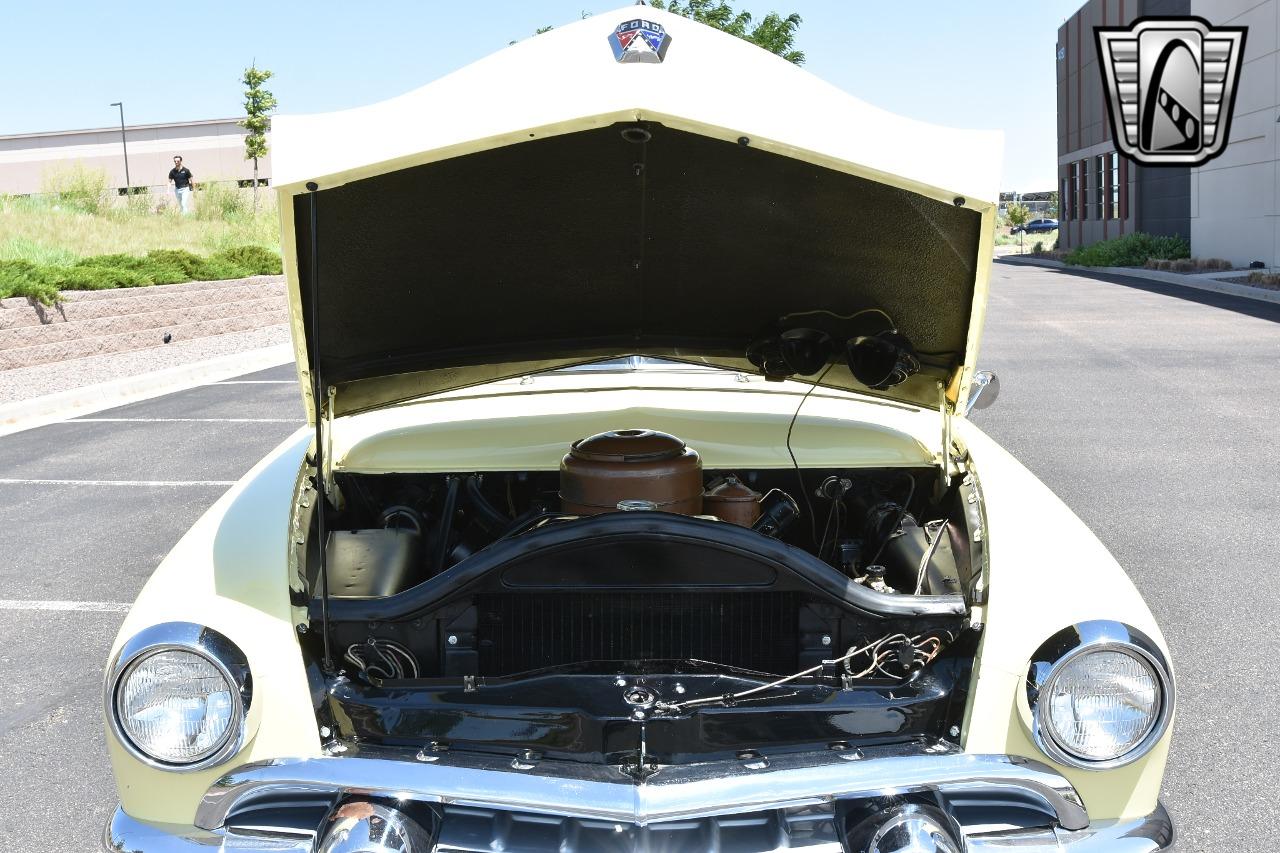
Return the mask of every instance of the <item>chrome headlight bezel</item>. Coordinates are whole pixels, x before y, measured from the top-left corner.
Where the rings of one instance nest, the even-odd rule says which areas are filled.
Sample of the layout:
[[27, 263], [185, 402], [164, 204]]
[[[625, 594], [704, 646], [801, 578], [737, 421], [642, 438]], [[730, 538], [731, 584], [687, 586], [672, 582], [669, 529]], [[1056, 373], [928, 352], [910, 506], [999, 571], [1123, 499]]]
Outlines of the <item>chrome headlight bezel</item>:
[[[194, 772], [223, 763], [238, 752], [246, 741], [247, 720], [252, 700], [252, 678], [246, 656], [231, 640], [211, 628], [188, 622], [171, 622], [150, 626], [129, 639], [112, 658], [108, 665], [104, 682], [104, 711], [111, 732], [117, 741], [133, 757], [149, 767], [176, 772]], [[231, 687], [233, 703], [232, 716], [226, 732], [215, 749], [194, 761], [183, 763], [168, 761], [155, 757], [138, 746], [125, 730], [119, 715], [119, 697], [126, 678], [143, 662], [155, 655], [166, 651], [179, 651], [197, 655], [210, 663]]]
[[[1031, 714], [1033, 739], [1042, 752], [1056, 762], [1066, 766], [1089, 770], [1107, 770], [1131, 764], [1146, 755], [1167, 732], [1173, 716], [1175, 688], [1171, 665], [1159, 646], [1139, 630], [1119, 622], [1099, 620], [1073, 625], [1055, 634], [1040, 647], [1032, 658], [1027, 679], [1027, 699]], [[1105, 651], [1127, 654], [1149, 668], [1154, 673], [1159, 695], [1159, 705], [1154, 724], [1144, 737], [1124, 753], [1109, 759], [1092, 759], [1075, 753], [1056, 739], [1047, 718], [1050, 711], [1048, 703], [1039, 701], [1067, 665], [1085, 655]]]

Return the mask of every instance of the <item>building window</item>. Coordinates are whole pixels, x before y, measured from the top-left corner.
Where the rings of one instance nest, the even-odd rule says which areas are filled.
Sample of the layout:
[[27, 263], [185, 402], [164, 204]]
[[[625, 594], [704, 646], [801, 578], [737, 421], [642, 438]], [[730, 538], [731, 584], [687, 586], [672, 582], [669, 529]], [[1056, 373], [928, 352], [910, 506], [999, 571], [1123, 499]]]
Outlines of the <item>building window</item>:
[[1075, 200], [1080, 198], [1080, 169], [1079, 164], [1073, 163], [1071, 166], [1071, 177], [1065, 180], [1068, 187], [1066, 191], [1066, 218], [1071, 219], [1075, 219]]
[[1103, 220], [1107, 218], [1105, 207], [1107, 194], [1108, 196], [1106, 158], [1102, 155], [1097, 155], [1095, 159], [1095, 190], [1094, 219]]
[[1125, 159], [1120, 161], [1120, 190], [1119, 217], [1122, 221], [1128, 219], [1129, 215], [1128, 177], [1129, 173], [1129, 161]]
[[1119, 165], [1119, 156], [1117, 152], [1112, 152], [1109, 156], [1110, 180], [1110, 188], [1108, 218], [1113, 219], [1120, 219], [1119, 210], [1120, 180]]
[[1078, 164], [1077, 171], [1078, 175], [1076, 207], [1078, 219], [1083, 220], [1088, 219], [1089, 191], [1089, 172], [1087, 160], [1081, 160]]
[[1062, 178], [1059, 196], [1059, 209], [1056, 213], [1060, 219], [1069, 220], [1071, 215], [1070, 210], [1070, 180], [1067, 178]]

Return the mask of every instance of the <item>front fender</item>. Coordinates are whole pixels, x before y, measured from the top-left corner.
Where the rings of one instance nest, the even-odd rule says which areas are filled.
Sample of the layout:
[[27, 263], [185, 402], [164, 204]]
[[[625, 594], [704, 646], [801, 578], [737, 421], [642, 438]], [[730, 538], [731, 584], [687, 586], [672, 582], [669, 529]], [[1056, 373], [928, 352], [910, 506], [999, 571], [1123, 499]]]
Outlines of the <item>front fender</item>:
[[1092, 820], [1135, 818], [1155, 810], [1173, 726], [1144, 758], [1122, 768], [1100, 771], [1082, 770], [1054, 763], [1033, 744], [1025, 683], [1030, 658], [1040, 644], [1063, 627], [1089, 620], [1116, 620], [1145, 632], [1169, 658], [1168, 647], [1152, 614], [1124, 570], [1085, 524], [1026, 468], [969, 421], [957, 419], [955, 436], [967, 451], [985, 503], [987, 529], [983, 532], [989, 563], [987, 604], [975, 610], [975, 619], [985, 623], [966, 715], [964, 748], [969, 752], [1018, 754], [1047, 763], [1069, 778], [1084, 799]]
[[106, 741], [122, 807], [131, 817], [152, 822], [191, 824], [204, 791], [228, 769], [253, 760], [282, 756], [318, 756], [322, 753], [305, 670], [292, 618], [287, 561], [290, 510], [294, 487], [312, 431], [304, 428], [277, 447], [217, 501], [168, 554], [146, 584], [123, 623], [110, 652], [113, 658], [125, 641], [144, 628], [161, 622], [186, 621], [214, 628], [235, 643], [246, 654], [253, 677], [254, 697], [246, 723], [246, 744], [221, 765], [197, 772], [178, 772], [148, 767], [130, 755], [107, 728]]

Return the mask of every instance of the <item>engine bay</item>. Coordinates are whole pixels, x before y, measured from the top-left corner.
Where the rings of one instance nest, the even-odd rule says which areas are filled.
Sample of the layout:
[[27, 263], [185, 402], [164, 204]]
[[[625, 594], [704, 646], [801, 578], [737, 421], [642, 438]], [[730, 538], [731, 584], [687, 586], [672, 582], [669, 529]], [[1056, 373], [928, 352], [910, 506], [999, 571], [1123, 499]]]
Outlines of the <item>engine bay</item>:
[[[696, 447], [653, 429], [622, 429], [591, 435], [567, 446], [558, 470], [370, 474], [338, 471], [333, 480], [323, 569], [315, 513], [298, 515], [295, 558], [312, 618], [300, 641], [317, 683], [317, 719], [336, 749], [414, 749], [422, 761], [454, 749], [614, 764], [642, 776], [660, 765], [729, 758], [759, 749], [849, 749], [956, 737], [980, 631], [967, 620], [983, 563], [980, 500], [972, 477], [943, 486], [934, 467], [707, 469]], [[317, 505], [312, 489], [299, 499], [303, 509]]]
[[[936, 469], [818, 469], [704, 470], [698, 451], [674, 436], [651, 429], [621, 429], [589, 436], [568, 447], [559, 470], [432, 474], [336, 474], [340, 505], [330, 510], [324, 578], [313, 535], [305, 556], [311, 595], [319, 598], [328, 579], [328, 621], [336, 664], [347, 676], [366, 683], [433, 678], [508, 678], [549, 671], [673, 671], [694, 665], [759, 675], [904, 681], [927, 666], [959, 637], [967, 610], [965, 591], [975, 578], [972, 525], [960, 485], [938, 495]], [[672, 710], [695, 706], [690, 697], [666, 702]]]

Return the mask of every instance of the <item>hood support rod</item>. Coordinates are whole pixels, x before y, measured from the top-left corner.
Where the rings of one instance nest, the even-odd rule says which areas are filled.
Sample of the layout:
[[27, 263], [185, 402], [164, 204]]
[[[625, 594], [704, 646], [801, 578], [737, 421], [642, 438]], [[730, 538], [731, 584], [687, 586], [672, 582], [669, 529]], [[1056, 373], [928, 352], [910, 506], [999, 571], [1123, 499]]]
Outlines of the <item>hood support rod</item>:
[[[334, 672], [330, 643], [329, 618], [329, 593], [325, 515], [329, 497], [328, 479], [325, 475], [326, 456], [324, 438], [325, 396], [320, 367], [319, 319], [318, 227], [317, 196], [318, 184], [308, 181], [306, 188], [309, 194], [309, 254], [308, 285], [310, 301], [310, 358], [312, 402], [315, 430], [313, 459], [314, 463], [314, 480], [317, 494], [316, 513], [319, 548], [319, 571], [321, 591], [321, 629], [323, 644], [323, 668], [327, 674]], [[328, 415], [332, 414], [332, 397], [330, 397]]]

